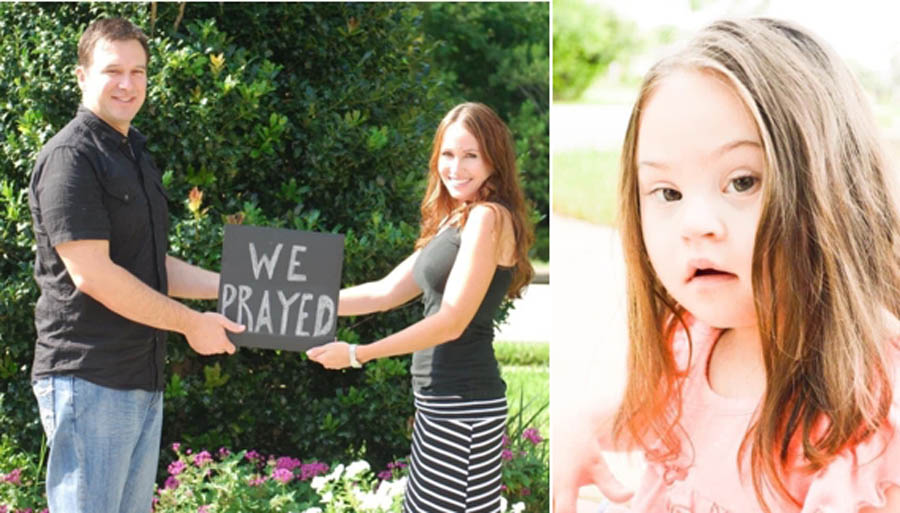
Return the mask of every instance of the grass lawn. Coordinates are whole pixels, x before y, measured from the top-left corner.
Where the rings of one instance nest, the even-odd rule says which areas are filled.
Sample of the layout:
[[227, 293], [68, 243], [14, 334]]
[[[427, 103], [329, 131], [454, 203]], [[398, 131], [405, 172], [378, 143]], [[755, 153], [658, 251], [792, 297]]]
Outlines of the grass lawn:
[[528, 420], [536, 413], [535, 419], [527, 427], [537, 427], [545, 438], [549, 435], [549, 343], [529, 343], [499, 342], [494, 344], [496, 354], [501, 367], [501, 374], [507, 385], [507, 398], [510, 410], [511, 423], [524, 404], [523, 422]]
[[610, 150], [580, 149], [553, 154], [552, 199], [553, 209], [556, 213], [598, 224], [613, 226], [615, 221], [619, 150]]

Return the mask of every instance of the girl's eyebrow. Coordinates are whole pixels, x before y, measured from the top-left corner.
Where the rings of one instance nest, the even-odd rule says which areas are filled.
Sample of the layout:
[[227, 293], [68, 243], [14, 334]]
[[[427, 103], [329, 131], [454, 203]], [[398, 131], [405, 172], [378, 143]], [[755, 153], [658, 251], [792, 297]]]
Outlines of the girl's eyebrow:
[[759, 141], [752, 139], [739, 139], [724, 144], [712, 152], [710, 156], [720, 156], [730, 151], [743, 146], [751, 146], [762, 150], [762, 146]]
[[[754, 147], [761, 150], [762, 146], [757, 140], [747, 139], [739, 139], [727, 142], [711, 152], [710, 156], [714, 158], [720, 157], [726, 153], [740, 147], [747, 146]], [[650, 167], [665, 170], [671, 169], [669, 165], [665, 163], [647, 160], [638, 161], [637, 168]]]

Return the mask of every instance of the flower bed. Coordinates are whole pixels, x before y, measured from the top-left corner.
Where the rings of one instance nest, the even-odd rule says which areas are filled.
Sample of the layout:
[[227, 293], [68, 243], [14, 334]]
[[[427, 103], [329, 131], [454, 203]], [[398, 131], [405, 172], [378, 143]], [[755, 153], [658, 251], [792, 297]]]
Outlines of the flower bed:
[[[407, 476], [408, 465], [403, 460], [390, 463], [376, 474], [365, 460], [333, 465], [312, 459], [303, 461], [289, 456], [264, 456], [253, 450], [234, 452], [222, 447], [214, 453], [204, 450], [196, 452], [175, 443], [168, 454], [174, 457], [168, 465], [166, 477], [154, 493], [153, 508], [154, 513], [251, 513], [255, 512], [316, 513], [400, 513]], [[536, 429], [528, 428], [504, 437], [503, 468], [503, 510], [518, 513], [525, 511], [547, 512], [547, 489], [546, 442]], [[5, 440], [0, 445], [0, 513], [46, 513], [46, 500], [43, 487], [44, 453], [36, 459], [15, 451]]]

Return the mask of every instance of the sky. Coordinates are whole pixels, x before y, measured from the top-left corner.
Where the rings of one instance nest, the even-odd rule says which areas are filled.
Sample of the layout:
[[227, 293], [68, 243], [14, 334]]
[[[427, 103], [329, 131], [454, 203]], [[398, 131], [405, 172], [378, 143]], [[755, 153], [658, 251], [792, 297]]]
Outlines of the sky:
[[612, 7], [618, 14], [635, 22], [642, 29], [650, 29], [664, 25], [673, 25], [690, 33], [719, 18], [728, 16], [765, 15], [794, 21], [817, 34], [830, 44], [845, 59], [852, 61], [883, 78], [888, 78], [891, 72], [890, 63], [892, 57], [900, 55], [900, 31], [897, 26], [900, 16], [900, 2], [893, 0], [843, 0], [837, 1], [801, 0], [700, 0], [703, 7], [697, 11], [690, 11], [690, 0], [594, 0], [599, 3]]

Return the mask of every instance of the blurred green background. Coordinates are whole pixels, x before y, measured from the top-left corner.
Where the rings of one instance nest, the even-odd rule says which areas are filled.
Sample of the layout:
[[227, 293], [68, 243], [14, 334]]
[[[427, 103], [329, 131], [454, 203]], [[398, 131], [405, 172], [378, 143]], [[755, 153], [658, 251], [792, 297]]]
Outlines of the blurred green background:
[[654, 62], [706, 24], [723, 17], [760, 15], [792, 20], [821, 36], [849, 65], [869, 95], [874, 111], [895, 159], [900, 158], [900, 36], [891, 23], [900, 17], [900, 3], [865, 0], [854, 2], [815, 2], [807, 0], [640, 0], [628, 2], [569, 0], [555, 0], [553, 4], [553, 100], [551, 123], [553, 138], [552, 161], [552, 207], [554, 214], [611, 227], [615, 224], [615, 195], [620, 147], [630, 111], [643, 75]]

